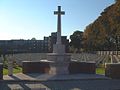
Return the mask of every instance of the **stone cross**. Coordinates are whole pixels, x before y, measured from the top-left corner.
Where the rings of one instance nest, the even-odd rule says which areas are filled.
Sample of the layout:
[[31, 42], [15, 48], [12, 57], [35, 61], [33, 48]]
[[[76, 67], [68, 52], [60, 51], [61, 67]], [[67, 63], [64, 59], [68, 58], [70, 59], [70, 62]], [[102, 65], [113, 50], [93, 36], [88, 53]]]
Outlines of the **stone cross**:
[[57, 40], [56, 44], [61, 44], [61, 15], [64, 15], [66, 13], [63, 11], [61, 11], [61, 6], [58, 6], [58, 11], [54, 11], [54, 14], [57, 15], [58, 15], [57, 26]]

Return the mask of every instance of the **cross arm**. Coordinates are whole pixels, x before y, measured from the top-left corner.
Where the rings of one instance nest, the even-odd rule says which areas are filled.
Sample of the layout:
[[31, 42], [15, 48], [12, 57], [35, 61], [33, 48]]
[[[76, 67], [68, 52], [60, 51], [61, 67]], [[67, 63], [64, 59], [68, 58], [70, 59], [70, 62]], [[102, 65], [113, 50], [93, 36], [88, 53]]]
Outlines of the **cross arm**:
[[61, 15], [65, 15], [65, 12], [64, 11], [58, 12], [59, 11], [54, 11], [55, 16], [56, 15], [61, 14]]

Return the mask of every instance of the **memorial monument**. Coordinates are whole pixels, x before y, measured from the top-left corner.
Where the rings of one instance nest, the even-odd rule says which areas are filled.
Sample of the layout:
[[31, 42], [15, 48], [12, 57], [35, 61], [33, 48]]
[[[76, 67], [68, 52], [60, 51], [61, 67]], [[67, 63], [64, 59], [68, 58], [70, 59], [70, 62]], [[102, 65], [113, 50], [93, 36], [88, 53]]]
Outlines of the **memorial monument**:
[[69, 72], [68, 67], [70, 62], [70, 58], [71, 59], [69, 54], [65, 53], [65, 46], [62, 44], [61, 39], [61, 15], [64, 15], [66, 13], [63, 11], [61, 11], [61, 6], [58, 6], [58, 11], [54, 11], [54, 14], [57, 15], [58, 15], [57, 20], [57, 40], [55, 45], [53, 45], [53, 53], [49, 53], [47, 56], [47, 60], [51, 62], [50, 65], [50, 69], [49, 74], [68, 74]]
[[53, 45], [53, 51], [52, 53], [48, 53], [47, 56], [47, 60], [41, 60], [37, 62], [33, 61], [23, 61], [22, 63], [23, 73], [40, 73], [44, 74], [43, 73], [55, 75], [59, 75], [72, 74], [87, 73], [94, 74], [95, 72], [95, 63], [89, 62], [82, 62], [71, 60], [71, 55], [67, 53], [65, 53], [65, 46], [62, 44], [61, 39], [61, 15], [63, 15], [66, 13], [63, 11], [61, 11], [61, 6], [58, 6], [58, 11], [54, 11], [54, 14], [57, 15], [58, 15], [57, 18], [57, 39], [56, 44]]

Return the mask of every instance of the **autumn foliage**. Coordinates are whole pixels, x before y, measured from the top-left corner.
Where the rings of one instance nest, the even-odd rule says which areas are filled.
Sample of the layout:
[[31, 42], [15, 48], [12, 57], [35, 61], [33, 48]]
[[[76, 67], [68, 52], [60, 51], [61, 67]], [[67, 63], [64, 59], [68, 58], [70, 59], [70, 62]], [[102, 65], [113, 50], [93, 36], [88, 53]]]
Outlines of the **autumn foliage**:
[[108, 7], [105, 9], [104, 10], [98, 18], [99, 19], [97, 19], [91, 24], [87, 26], [84, 32], [84, 48], [87, 50], [116, 50], [116, 37], [119, 36], [120, 36], [120, 0], [116, 0], [116, 2], [112, 5]]

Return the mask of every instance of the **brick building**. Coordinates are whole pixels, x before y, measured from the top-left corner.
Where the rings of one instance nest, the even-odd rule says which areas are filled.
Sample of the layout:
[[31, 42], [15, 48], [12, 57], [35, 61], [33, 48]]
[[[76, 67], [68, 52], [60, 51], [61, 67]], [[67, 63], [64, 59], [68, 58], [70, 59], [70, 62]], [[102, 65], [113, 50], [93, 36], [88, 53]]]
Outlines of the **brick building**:
[[[56, 32], [55, 33], [51, 33], [51, 36], [47, 37], [43, 37], [45, 38], [42, 40], [26, 40], [22, 39], [16, 40], [0, 40], [0, 54], [16, 53], [45, 53], [52, 52], [53, 48], [53, 44], [57, 43], [56, 42], [57, 35]], [[68, 53], [69, 49], [69, 40], [67, 40], [67, 36], [62, 36], [62, 43], [65, 44], [66, 50]]]
[[[50, 53], [51, 52], [53, 51], [53, 44], [56, 44], [57, 38], [57, 32], [54, 32], [50, 34], [52, 35], [50, 36], [49, 37], [48, 45], [49, 49], [48, 47]], [[61, 39], [63, 45], [64, 43], [65, 47], [65, 51], [68, 52], [69, 52], [69, 39], [68, 41], [67, 36], [62, 36]]]
[[[45, 40], [0, 40], [0, 53], [4, 54], [9, 53], [43, 53], [48, 52], [48, 42]], [[45, 38], [46, 40], [46, 37]]]

